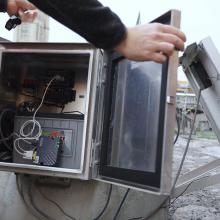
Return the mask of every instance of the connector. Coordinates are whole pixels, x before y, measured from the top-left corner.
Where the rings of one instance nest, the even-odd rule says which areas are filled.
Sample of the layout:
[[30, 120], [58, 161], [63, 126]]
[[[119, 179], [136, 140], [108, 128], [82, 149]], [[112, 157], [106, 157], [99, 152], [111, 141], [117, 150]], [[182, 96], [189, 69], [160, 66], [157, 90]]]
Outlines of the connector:
[[25, 151], [25, 152], [23, 156], [24, 159], [32, 160], [33, 155], [33, 151]]
[[55, 78], [57, 81], [64, 81], [64, 77], [60, 76], [61, 75], [56, 75]]

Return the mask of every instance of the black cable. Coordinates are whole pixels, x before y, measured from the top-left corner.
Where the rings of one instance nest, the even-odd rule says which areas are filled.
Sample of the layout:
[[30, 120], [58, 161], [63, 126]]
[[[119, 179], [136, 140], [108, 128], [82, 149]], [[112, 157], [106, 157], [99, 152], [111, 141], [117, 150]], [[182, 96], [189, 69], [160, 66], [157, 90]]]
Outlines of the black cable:
[[[60, 105], [54, 102], [50, 102], [45, 100], [44, 103], [45, 106], [54, 106], [62, 109], [63, 107], [63, 105]], [[38, 97], [36, 96], [23, 93], [20, 93], [20, 95], [28, 97], [33, 98], [37, 100], [41, 100], [41, 97]], [[21, 103], [22, 104], [25, 102]]]
[[97, 216], [98, 217], [96, 217], [92, 220], [99, 220], [106, 210], [109, 204], [112, 192], [112, 184], [110, 184], [110, 186], [107, 199], [105, 205], [102, 210]]
[[176, 113], [176, 117], [177, 127], [177, 133], [175, 139], [173, 143], [173, 145], [175, 145], [179, 137], [180, 131], [180, 121], [178, 117], [178, 113]]
[[61, 112], [61, 114], [66, 114], [77, 113], [83, 115], [85, 114], [79, 111], [70, 111], [68, 112]]
[[30, 207], [29, 203], [26, 201], [23, 190], [22, 184], [21, 180], [19, 184], [19, 179], [20, 175], [18, 174], [16, 174], [16, 183], [18, 192], [24, 204], [27, 208], [27, 209], [31, 215], [32, 214], [36, 219], [40, 220], [44, 220], [46, 219], [42, 219], [40, 215], [40, 217], [34, 212], [32, 207]]
[[152, 217], [162, 208], [163, 208], [163, 206], [170, 198], [170, 196], [166, 197], [158, 207], [154, 210], [146, 217], [142, 220], [148, 220]]
[[64, 211], [62, 207], [56, 202], [52, 200], [49, 198], [44, 194], [43, 193], [39, 187], [37, 187], [38, 190], [42, 197], [46, 200], [50, 202], [56, 206], [63, 214], [65, 216], [72, 220], [76, 220], [77, 219], [73, 217]]
[[32, 191], [34, 183], [34, 181], [33, 179], [29, 185], [28, 194], [30, 201], [31, 206], [42, 216], [47, 220], [55, 220], [55, 219], [51, 217], [44, 212], [38, 208], [34, 200], [32, 195]]
[[65, 105], [63, 105], [61, 109], [60, 113], [63, 113], [64, 109], [65, 109]]
[[126, 191], [126, 193], [125, 193], [121, 202], [113, 218], [113, 220], [116, 220], [124, 203], [127, 197], [130, 190], [130, 189], [129, 187]]
[[189, 183], [181, 194], [174, 199], [169, 205], [170, 206], [172, 206], [173, 203], [186, 192], [191, 185], [194, 181], [193, 181]]
[[128, 219], [129, 220], [140, 220], [144, 218], [142, 217], [136, 217]]
[[210, 175], [207, 176], [203, 176], [192, 181], [188, 184], [184, 190], [185, 191], [181, 191], [183, 192], [175, 198], [170, 204], [171, 207], [175, 201], [184, 194], [193, 183], [204, 178], [210, 177], [208, 176]]
[[15, 111], [11, 109], [6, 108], [5, 110], [4, 108], [0, 115], [0, 134], [1, 140], [6, 148], [11, 152], [12, 150], [12, 146], [11, 146], [7, 143], [7, 139], [8, 140], [10, 139], [5, 137], [3, 132], [2, 127], [6, 128], [9, 126], [5, 126], [2, 124], [3, 120], [3, 116], [8, 112], [13, 112], [11, 113], [15, 114]]
[[[34, 200], [32, 196], [32, 191], [33, 185], [35, 182], [33, 181], [32, 180], [29, 186], [28, 195], [30, 199], [30, 203], [32, 207], [32, 208], [30, 206], [26, 200], [24, 196], [24, 194], [22, 184], [21, 182], [19, 187], [19, 177], [17, 173], [16, 178], [16, 182], [18, 191], [21, 198], [25, 205], [28, 209], [28, 211], [38, 219], [41, 220], [55, 220], [55, 219], [49, 216], [45, 213], [40, 210], [36, 205]], [[47, 200], [56, 205], [65, 216], [73, 220], [77, 220], [76, 219], [69, 215], [65, 212], [63, 210], [57, 203], [49, 199], [38, 189], [42, 196], [43, 197]], [[31, 210], [34, 209], [35, 212], [33, 212], [33, 210]], [[38, 215], [35, 214], [38, 213]], [[39, 214], [40, 216], [40, 217], [38, 216]]]

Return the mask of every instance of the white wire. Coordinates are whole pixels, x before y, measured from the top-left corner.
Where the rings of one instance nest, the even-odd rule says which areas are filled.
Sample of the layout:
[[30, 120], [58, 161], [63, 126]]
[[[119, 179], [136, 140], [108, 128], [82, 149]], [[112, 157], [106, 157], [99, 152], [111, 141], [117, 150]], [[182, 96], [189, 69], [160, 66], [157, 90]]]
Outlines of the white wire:
[[[20, 140], [24, 141], [29, 144], [31, 144], [32, 143], [27, 141], [30, 140], [37, 140], [37, 142], [42, 134], [42, 129], [40, 124], [35, 118], [37, 113], [42, 106], [47, 92], [52, 82], [56, 79], [57, 79], [57, 76], [54, 76], [49, 82], [46, 88], [42, 97], [41, 102], [38, 107], [35, 111], [32, 119], [24, 122], [20, 129], [18, 137], [14, 141], [14, 148], [18, 154], [23, 155], [28, 151], [25, 151], [20, 145]], [[25, 129], [29, 127], [33, 123], [31, 131], [27, 133], [26, 134]], [[36, 126], [38, 128], [38, 132], [34, 135], [33, 134]]]
[[[25, 155], [25, 151], [20, 147], [20, 145], [19, 145], [19, 139], [18, 138], [17, 139], [15, 139], [15, 141], [14, 141], [14, 148], [16, 150], [17, 153], [23, 156]], [[18, 142], [18, 144], [16, 145], [17, 142]], [[19, 147], [19, 149], [17, 147]], [[22, 150], [21, 152], [20, 150]], [[20, 149], [20, 150], [19, 150]], [[22, 152], [23, 151], [23, 152]]]
[[[34, 113], [33, 118], [34, 119], [28, 121], [33, 121], [33, 126], [31, 132], [31, 136], [34, 130], [35, 126], [35, 125], [37, 121], [35, 119], [37, 113], [42, 106], [45, 98], [46, 92], [47, 94], [48, 89], [53, 81], [58, 77], [56, 76], [54, 76], [50, 81], [47, 86], [42, 97], [41, 103], [40, 104], [37, 109], [36, 109]], [[39, 125], [39, 130], [38, 132], [42, 134], [42, 132], [40, 124]]]

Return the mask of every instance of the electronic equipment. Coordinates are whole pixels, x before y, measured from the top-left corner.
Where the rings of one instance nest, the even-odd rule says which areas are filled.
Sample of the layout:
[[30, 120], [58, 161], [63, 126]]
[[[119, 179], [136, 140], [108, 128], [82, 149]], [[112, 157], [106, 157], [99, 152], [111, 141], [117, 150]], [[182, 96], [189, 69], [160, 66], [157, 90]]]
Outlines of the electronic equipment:
[[51, 132], [50, 133], [48, 136], [46, 135], [41, 136], [37, 145], [36, 150], [33, 151], [33, 155], [32, 159], [34, 162], [35, 163], [44, 166], [54, 166], [58, 165], [58, 161], [60, 156], [60, 151], [62, 151], [63, 144], [65, 137], [59, 136], [61, 134], [54, 136], [54, 133], [60, 133], [56, 131], [54, 132], [55, 131]]
[[[13, 163], [0, 163], [0, 170], [7, 170], [35, 175], [40, 175], [82, 179], [83, 180], [93, 179], [118, 183], [159, 194], [170, 194], [172, 179], [172, 158], [173, 150], [172, 145], [173, 141], [176, 109], [175, 105], [176, 83], [176, 75], [178, 64], [178, 54], [177, 50], [163, 65], [152, 62], [133, 62], [112, 51], [102, 51], [89, 44], [55, 43], [19, 43], [1, 42], [0, 47], [0, 110], [4, 109], [9, 103], [14, 104], [16, 111], [13, 134]], [[153, 21], [179, 27], [180, 17], [180, 12], [172, 10]], [[55, 133], [61, 134], [53, 140], [46, 133]], [[55, 76], [59, 76], [61, 80], [51, 81]]]
[[18, 17], [14, 15], [12, 15], [8, 21], [6, 23], [5, 28], [10, 31], [11, 30], [15, 28], [19, 25], [21, 24], [21, 19]]
[[[66, 168], [77, 169], [80, 167], [80, 158], [82, 150], [83, 120], [83, 115], [59, 114], [38, 114], [36, 120], [40, 123], [42, 130], [42, 135], [39, 140], [39, 142], [33, 142], [33, 145], [30, 145], [21, 140], [19, 145], [25, 150], [35, 154], [35, 159], [26, 158], [18, 153], [14, 150], [13, 153], [13, 162], [15, 163], [39, 165], [49, 166], [53, 166]], [[14, 132], [18, 134], [22, 125], [27, 121], [32, 119], [31, 114], [28, 116], [15, 116]], [[28, 133], [32, 128], [31, 123], [27, 128]], [[33, 133], [38, 132], [36, 127]], [[51, 158], [51, 161], [49, 162], [48, 158]]]

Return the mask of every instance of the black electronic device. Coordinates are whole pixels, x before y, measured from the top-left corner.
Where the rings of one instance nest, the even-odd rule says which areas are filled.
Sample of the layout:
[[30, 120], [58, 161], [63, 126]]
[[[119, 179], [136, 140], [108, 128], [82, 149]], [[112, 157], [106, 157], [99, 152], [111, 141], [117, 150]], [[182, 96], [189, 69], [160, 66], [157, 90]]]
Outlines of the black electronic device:
[[62, 87], [64, 88], [58, 87], [51, 87], [53, 88], [49, 89], [45, 97], [45, 101], [47, 102], [58, 103], [63, 104], [63, 105], [73, 101], [75, 101], [76, 95], [76, 90], [71, 89], [73, 88], [68, 88]]
[[40, 138], [36, 148], [37, 149], [33, 151], [33, 156], [32, 158], [35, 163], [44, 166], [55, 166], [58, 162], [59, 157], [62, 150], [62, 148], [64, 141], [64, 136], [58, 131], [53, 131], [51, 132], [44, 132], [44, 133]]
[[14, 15], [12, 15], [8, 21], [6, 23], [5, 28], [10, 31], [11, 30], [15, 28], [22, 23], [20, 18]]

